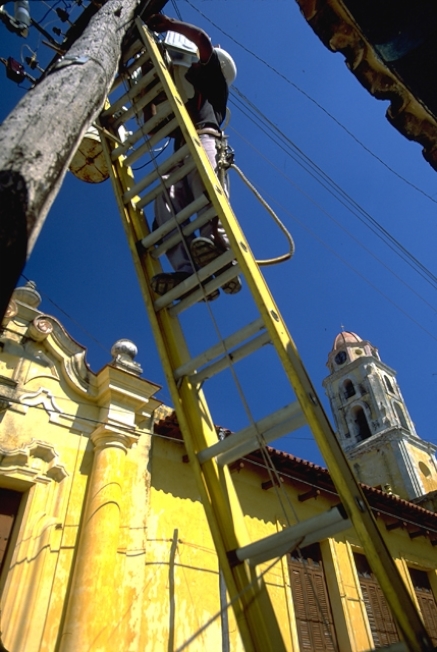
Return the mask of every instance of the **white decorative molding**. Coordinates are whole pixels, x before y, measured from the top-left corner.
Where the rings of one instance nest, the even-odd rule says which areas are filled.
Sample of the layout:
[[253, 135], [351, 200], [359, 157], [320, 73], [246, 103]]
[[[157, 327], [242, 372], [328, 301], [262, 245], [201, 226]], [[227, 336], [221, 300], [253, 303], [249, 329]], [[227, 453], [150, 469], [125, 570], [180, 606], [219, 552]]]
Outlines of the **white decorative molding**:
[[5, 326], [9, 323], [8, 322], [15, 318], [18, 313], [18, 307], [16, 301], [13, 299], [11, 299], [7, 307], [5, 314], [3, 318], [2, 325]]
[[29, 408], [33, 408], [41, 405], [49, 416], [49, 422], [73, 431], [79, 432], [86, 435], [91, 433], [95, 427], [95, 423], [91, 420], [78, 416], [73, 410], [71, 414], [65, 413], [57, 404], [51, 391], [41, 386], [36, 392], [21, 394], [17, 402], [12, 403], [9, 407], [10, 410], [23, 414], [27, 414]]
[[46, 339], [53, 331], [53, 326], [47, 316], [43, 315], [38, 315], [29, 326], [27, 332], [27, 336], [35, 341], [40, 342]]
[[45, 442], [38, 440], [33, 440], [27, 445], [22, 447], [9, 450], [0, 445], [0, 476], [7, 476], [34, 482], [46, 484], [52, 481], [60, 482], [68, 476], [66, 469], [59, 461], [59, 457], [54, 448]]
[[[19, 403], [26, 408], [42, 405], [50, 417], [54, 413], [60, 414], [63, 412], [56, 403], [55, 398], [52, 393], [47, 388], [40, 387], [36, 392], [20, 394]], [[23, 412], [27, 414], [27, 409]]]

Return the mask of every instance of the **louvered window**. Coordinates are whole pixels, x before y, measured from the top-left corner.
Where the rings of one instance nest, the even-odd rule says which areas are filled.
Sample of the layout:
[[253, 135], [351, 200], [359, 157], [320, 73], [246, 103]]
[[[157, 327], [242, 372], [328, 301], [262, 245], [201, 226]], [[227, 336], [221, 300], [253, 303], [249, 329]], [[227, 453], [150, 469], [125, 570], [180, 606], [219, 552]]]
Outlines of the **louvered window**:
[[419, 604], [425, 627], [429, 635], [434, 646], [437, 646], [437, 606], [431, 587], [427, 573], [424, 571], [409, 568], [409, 570]]
[[354, 557], [364, 601], [375, 647], [383, 647], [398, 642], [401, 638], [388, 604], [380, 587], [364, 555], [356, 553]]
[[328, 592], [326, 585], [320, 549], [319, 545], [315, 544], [301, 550], [301, 556], [294, 552], [289, 558], [289, 568], [298, 635], [301, 652], [337, 651], [336, 638]]
[[0, 572], [1, 572], [11, 532], [18, 510], [20, 502], [21, 502], [22, 494], [18, 492], [2, 488], [0, 488]]

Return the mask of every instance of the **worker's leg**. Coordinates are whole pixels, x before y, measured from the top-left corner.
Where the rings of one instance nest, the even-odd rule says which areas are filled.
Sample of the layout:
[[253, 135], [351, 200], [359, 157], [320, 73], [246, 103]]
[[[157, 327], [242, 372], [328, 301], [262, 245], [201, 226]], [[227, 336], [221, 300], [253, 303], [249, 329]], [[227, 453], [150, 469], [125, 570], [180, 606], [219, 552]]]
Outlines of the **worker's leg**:
[[[155, 201], [155, 217], [157, 225], [160, 226], [171, 219], [191, 201], [190, 192], [186, 184], [184, 178], [182, 180], [168, 189], [160, 194]], [[193, 239], [193, 236], [189, 236], [188, 242], [181, 241], [166, 252], [170, 263], [175, 271], [193, 273], [193, 269], [187, 249], [189, 245], [189, 241]], [[172, 231], [169, 235], [172, 235], [176, 231]]]
[[[211, 220], [200, 229], [200, 237], [193, 239], [190, 248], [195, 265], [200, 268], [205, 266], [220, 255], [229, 248], [229, 240], [225, 231], [221, 223], [218, 219]], [[201, 134], [200, 138], [206, 153], [214, 169], [216, 168], [216, 140], [213, 136], [206, 134]], [[188, 177], [188, 181], [193, 197], [197, 198], [204, 190], [203, 183], [196, 169]], [[223, 285], [224, 292], [228, 294], [234, 294], [240, 291], [242, 287], [240, 278], [237, 276]], [[230, 266], [236, 264], [231, 262]], [[203, 213], [199, 211], [199, 216]], [[227, 195], [227, 186], [225, 190]]]
[[[194, 273], [194, 270], [188, 248], [194, 237], [192, 234], [167, 251], [167, 256], [171, 265], [175, 271], [170, 273], [164, 272], [158, 274], [151, 279], [151, 286], [154, 292], [160, 295], [164, 295], [182, 282]], [[190, 190], [184, 179], [160, 194], [155, 201], [155, 217], [157, 225], [160, 226], [172, 218], [193, 200]], [[219, 295], [218, 289], [205, 296], [205, 301], [214, 301]], [[167, 237], [176, 231], [172, 231]]]
[[[216, 242], [217, 246], [225, 250], [229, 248], [229, 242], [226, 234], [221, 224], [218, 219], [213, 219], [200, 228], [200, 236], [212, 239]], [[216, 160], [217, 153], [216, 144], [216, 138], [208, 134], [201, 134], [199, 137], [203, 147], [214, 170], [215, 170], [217, 165]], [[187, 180], [193, 196], [195, 198], [199, 197], [205, 190], [201, 177], [196, 168], [188, 176]], [[204, 212], [208, 207], [199, 212], [199, 217]], [[225, 191], [227, 195], [227, 187]]]

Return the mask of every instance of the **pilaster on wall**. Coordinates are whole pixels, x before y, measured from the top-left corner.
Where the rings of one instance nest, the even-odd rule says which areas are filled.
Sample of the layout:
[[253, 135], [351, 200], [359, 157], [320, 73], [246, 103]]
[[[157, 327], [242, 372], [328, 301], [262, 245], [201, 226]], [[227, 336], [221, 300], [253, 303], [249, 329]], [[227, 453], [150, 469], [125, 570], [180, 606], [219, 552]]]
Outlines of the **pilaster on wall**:
[[115, 573], [120, 530], [120, 520], [126, 452], [137, 438], [111, 426], [101, 424], [90, 437], [95, 447], [93, 465], [89, 481], [86, 501], [76, 559], [72, 585], [69, 593], [67, 613], [60, 646], [60, 652], [76, 652], [80, 650], [100, 650], [107, 652], [120, 649], [116, 635], [117, 626]]
[[329, 539], [321, 543], [322, 554], [324, 566], [326, 570], [326, 577], [337, 635], [340, 645], [341, 652], [360, 652], [373, 648], [373, 639], [371, 634], [364, 602], [362, 596], [354, 561], [352, 548], [348, 542], [341, 542], [333, 539]]

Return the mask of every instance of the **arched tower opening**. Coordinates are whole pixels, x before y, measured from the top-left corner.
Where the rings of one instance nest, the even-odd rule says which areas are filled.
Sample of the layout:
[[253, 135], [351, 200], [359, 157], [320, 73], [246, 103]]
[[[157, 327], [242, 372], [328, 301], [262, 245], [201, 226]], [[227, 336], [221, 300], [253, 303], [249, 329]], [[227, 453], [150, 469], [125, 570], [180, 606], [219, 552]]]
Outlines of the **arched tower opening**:
[[402, 407], [399, 403], [395, 402], [394, 404], [394, 408], [397, 416], [402, 427], [408, 430], [408, 427], [406, 419], [405, 414]]
[[384, 379], [387, 389], [390, 393], [394, 394], [394, 391], [393, 386], [388, 376], [386, 375], [384, 375]]
[[346, 399], [351, 397], [355, 395], [356, 391], [353, 383], [350, 379], [346, 379], [343, 384], [343, 388], [344, 396]]
[[369, 438], [372, 434], [363, 408], [360, 406], [355, 406], [352, 411], [353, 419], [355, 426], [356, 441], [362, 441]]

